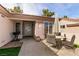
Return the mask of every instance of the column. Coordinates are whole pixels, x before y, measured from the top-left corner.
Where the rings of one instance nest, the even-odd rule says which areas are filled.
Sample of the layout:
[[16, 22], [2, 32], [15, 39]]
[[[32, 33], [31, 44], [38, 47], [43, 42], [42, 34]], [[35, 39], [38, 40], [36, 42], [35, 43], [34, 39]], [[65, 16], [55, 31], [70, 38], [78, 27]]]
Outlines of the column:
[[38, 36], [42, 39], [44, 39], [44, 23], [42, 22], [36, 22], [35, 25], [35, 36]]

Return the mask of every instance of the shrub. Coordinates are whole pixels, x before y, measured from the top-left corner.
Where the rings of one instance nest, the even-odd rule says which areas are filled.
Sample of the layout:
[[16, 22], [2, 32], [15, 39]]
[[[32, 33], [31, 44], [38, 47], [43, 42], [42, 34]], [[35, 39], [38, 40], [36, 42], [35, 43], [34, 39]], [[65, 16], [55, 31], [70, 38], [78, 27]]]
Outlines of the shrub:
[[78, 44], [74, 44], [74, 47], [79, 48], [79, 45]]

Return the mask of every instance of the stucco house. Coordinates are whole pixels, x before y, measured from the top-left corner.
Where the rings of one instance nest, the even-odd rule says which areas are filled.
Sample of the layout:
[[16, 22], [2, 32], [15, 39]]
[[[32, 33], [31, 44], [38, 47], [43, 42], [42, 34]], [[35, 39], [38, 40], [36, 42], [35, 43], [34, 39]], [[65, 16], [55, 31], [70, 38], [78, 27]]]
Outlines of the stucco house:
[[52, 23], [54, 22], [54, 18], [47, 17], [41, 16], [30, 15], [24, 14], [14, 14], [7, 11], [6, 8], [4, 8], [1, 4], [0, 7], [0, 47], [6, 44], [12, 40], [13, 39], [12, 32], [19, 31], [20, 31], [20, 33], [19, 38], [22, 39], [25, 37], [29, 36], [33, 37], [37, 37], [38, 36], [42, 39], [46, 38], [45, 37], [45, 30], [44, 26], [45, 28], [45, 23], [43, 22], [47, 22]]
[[[29, 15], [25, 14], [17, 14], [11, 13], [5, 8], [1, 5], [0, 6], [0, 47], [6, 44], [12, 40], [13, 40], [13, 36], [12, 33], [17, 31], [21, 31], [20, 32], [19, 38], [22, 39], [29, 36], [29, 37], [33, 37], [34, 38], [38, 36], [42, 39], [45, 39], [46, 37], [46, 33], [51, 34], [57, 30], [53, 27], [57, 27], [56, 26], [55, 22], [56, 18], [54, 18], [42, 16]], [[74, 33], [76, 36], [76, 38], [75, 43], [79, 44], [79, 36], [78, 38], [79, 34], [79, 19], [75, 19], [65, 18], [61, 18], [57, 19], [59, 20], [59, 31], [62, 33], [66, 34], [66, 35], [70, 40], [71, 38], [71, 37]]]

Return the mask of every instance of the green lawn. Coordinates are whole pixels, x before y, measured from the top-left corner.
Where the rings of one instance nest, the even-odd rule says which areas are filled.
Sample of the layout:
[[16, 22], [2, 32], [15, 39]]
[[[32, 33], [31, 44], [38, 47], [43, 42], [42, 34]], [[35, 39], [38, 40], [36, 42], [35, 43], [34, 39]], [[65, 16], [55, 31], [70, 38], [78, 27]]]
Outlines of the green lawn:
[[79, 48], [79, 45], [78, 44], [74, 44], [74, 47]]
[[8, 48], [0, 49], [0, 56], [18, 56], [19, 52], [21, 47], [11, 47], [13, 48]]

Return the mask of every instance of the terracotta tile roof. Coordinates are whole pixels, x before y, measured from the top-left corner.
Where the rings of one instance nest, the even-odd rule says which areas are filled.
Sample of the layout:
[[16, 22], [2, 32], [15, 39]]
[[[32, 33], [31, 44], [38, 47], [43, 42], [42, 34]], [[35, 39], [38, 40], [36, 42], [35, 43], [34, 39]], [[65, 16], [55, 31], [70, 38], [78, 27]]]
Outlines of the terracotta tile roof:
[[78, 22], [79, 20], [78, 18], [62, 18], [61, 20], [71, 21], [76, 22]]

